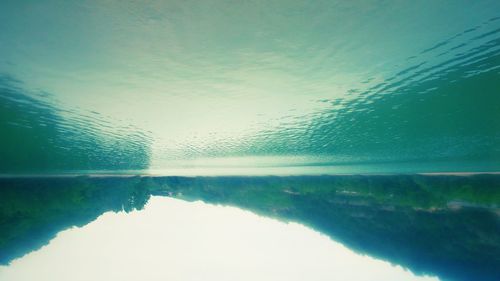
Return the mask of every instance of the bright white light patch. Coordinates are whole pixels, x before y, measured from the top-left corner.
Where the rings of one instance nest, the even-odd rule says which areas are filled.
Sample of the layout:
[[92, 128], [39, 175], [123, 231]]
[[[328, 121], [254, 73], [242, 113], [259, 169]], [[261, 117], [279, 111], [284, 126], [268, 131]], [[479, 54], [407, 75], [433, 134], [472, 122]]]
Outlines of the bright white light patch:
[[382, 280], [386, 281], [419, 280], [439, 280], [431, 277], [418, 277], [400, 267], [355, 253], [325, 236], [299, 224], [279, 222], [231, 207], [214, 206], [199, 202], [189, 202], [163, 197], [152, 197], [145, 210], [128, 213], [105, 213], [95, 221], [81, 228], [74, 228], [62, 232], [45, 247], [13, 262], [9, 267], [0, 267], [0, 280], [48, 280], [52, 281], [63, 280], [83, 281], [94, 280], [184, 280], [274, 280]]

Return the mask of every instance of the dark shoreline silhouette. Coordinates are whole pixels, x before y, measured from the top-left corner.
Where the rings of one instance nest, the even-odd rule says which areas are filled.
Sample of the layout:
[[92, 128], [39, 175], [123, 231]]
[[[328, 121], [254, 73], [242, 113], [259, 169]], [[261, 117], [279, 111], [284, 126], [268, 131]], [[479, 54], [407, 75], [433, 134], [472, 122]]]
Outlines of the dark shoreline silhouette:
[[143, 209], [150, 196], [169, 196], [189, 201], [200, 200], [208, 203], [234, 206], [251, 211], [260, 215], [281, 220], [298, 222], [321, 232], [344, 244], [352, 250], [401, 265], [417, 274], [437, 275], [444, 280], [497, 280], [500, 275], [500, 175], [448, 176], [436, 175], [362, 176], [352, 176], [239, 177], [106, 177], [0, 178], [0, 225], [3, 231], [0, 235], [0, 263], [7, 264], [11, 261], [45, 245], [60, 231], [71, 227], [86, 225], [107, 211], [119, 212]]

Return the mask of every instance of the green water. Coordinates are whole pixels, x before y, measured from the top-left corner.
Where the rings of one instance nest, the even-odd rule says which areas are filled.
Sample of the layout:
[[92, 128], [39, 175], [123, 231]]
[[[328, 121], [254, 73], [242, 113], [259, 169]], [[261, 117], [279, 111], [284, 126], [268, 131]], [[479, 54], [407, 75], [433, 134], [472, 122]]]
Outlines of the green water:
[[9, 281], [40, 280], [371, 280], [450, 280], [500, 280], [500, 4], [498, 0], [387, 1], [217, 0], [150, 1], [2, 0], [0, 4], [0, 279]]
[[500, 18], [498, 1], [420, 1], [413, 3], [394, 1], [370, 1], [347, 3], [340, 1], [249, 1], [242, 3], [227, 1], [151, 1], [144, 3], [109, 1], [102, 3], [91, 1], [4, 1], [0, 13], [0, 133], [0, 173], [82, 173], [106, 171], [171, 174], [170, 169], [203, 169], [237, 167], [327, 166], [332, 168], [321, 172], [296, 169], [289, 173], [447, 172], [500, 171]]

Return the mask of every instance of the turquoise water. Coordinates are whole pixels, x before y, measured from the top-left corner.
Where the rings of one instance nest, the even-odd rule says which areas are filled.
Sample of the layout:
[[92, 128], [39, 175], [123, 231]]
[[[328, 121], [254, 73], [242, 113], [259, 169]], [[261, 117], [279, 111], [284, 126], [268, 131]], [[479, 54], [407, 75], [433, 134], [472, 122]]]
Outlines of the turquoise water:
[[[123, 172], [162, 174], [302, 174], [345, 173], [480, 172], [500, 171], [500, 5], [499, 1], [420, 1], [413, 3], [397, 1], [366, 1], [355, 3], [340, 1], [245, 1], [150, 1], [143, 3], [124, 1], [3, 1], [0, 11], [0, 156], [0, 174], [15, 174]], [[281, 171], [270, 172], [269, 166]]]
[[0, 4], [0, 279], [10, 281], [47, 280], [319, 280], [387, 280], [500, 281], [500, 0], [412, 1], [380, 0], [355, 1], [249, 0], [150, 0], [146, 1], [90, 0], [2, 0]]

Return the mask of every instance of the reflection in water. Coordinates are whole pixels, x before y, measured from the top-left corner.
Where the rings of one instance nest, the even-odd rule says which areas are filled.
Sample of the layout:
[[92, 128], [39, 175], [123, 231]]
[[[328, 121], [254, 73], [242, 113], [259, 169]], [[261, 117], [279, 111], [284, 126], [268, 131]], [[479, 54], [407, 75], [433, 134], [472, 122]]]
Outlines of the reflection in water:
[[[96, 266], [85, 272], [118, 279], [135, 266], [135, 279], [152, 279], [152, 274], [179, 274], [198, 280], [218, 271], [216, 262], [233, 264], [231, 258], [248, 250], [247, 264], [227, 265], [217, 279], [242, 279], [231, 274], [254, 267], [268, 278], [329, 279], [334, 274], [348, 274], [350, 279], [365, 278], [364, 272], [382, 280], [435, 276], [443, 280], [500, 280], [499, 175], [451, 176], [328, 176], [307, 177], [303, 175], [459, 172], [500, 172], [500, 0], [412, 1], [321, 1], [287, 0], [254, 1], [198, 0], [16, 1], [2, 0], [0, 19], [0, 261], [4, 276], [27, 274], [30, 281], [63, 263], [75, 274], [82, 263]], [[212, 204], [230, 205], [268, 218], [299, 223], [287, 225], [230, 208], [216, 207]], [[114, 175], [148, 175], [150, 177], [54, 177], [74, 175]], [[357, 252], [374, 258], [361, 257], [316, 233], [311, 228]], [[94, 242], [123, 256], [111, 257], [100, 253]], [[175, 235], [182, 233], [204, 234], [186, 242]], [[58, 263], [54, 256], [86, 254], [93, 258], [68, 256]], [[171, 260], [153, 259], [160, 248]], [[181, 200], [156, 198], [142, 211], [152, 194]], [[257, 175], [294, 175], [298, 177], [249, 177]], [[126, 269], [106, 276], [114, 265]], [[172, 221], [159, 223], [158, 211]], [[193, 259], [200, 250], [211, 258]], [[410, 270], [411, 274], [384, 262], [390, 262]], [[235, 175], [248, 177], [177, 177]], [[179, 209], [185, 210], [175, 217], [168, 217]], [[201, 200], [209, 205], [184, 202]], [[219, 223], [231, 219], [232, 227]], [[165, 230], [177, 225], [179, 232]], [[157, 269], [174, 264], [168, 271]]]
[[317, 233], [297, 224], [287, 224], [260, 217], [234, 208], [213, 206], [197, 202], [193, 203], [167, 198], [153, 197], [143, 211], [128, 213], [106, 213], [93, 222], [81, 228], [61, 232], [49, 245], [14, 262], [7, 268], [0, 267], [0, 277], [4, 280], [189, 280], [365, 280], [438, 280], [434, 278], [417, 277], [402, 269], [366, 256], [359, 255]]
[[[0, 237], [0, 261], [5, 264], [19, 257], [11, 266], [28, 266], [30, 259], [36, 269], [39, 260], [34, 258], [45, 253], [65, 253], [58, 241], [63, 238], [52, 239], [57, 247], [47, 247], [34, 254], [21, 257], [47, 243], [59, 232], [72, 226], [84, 226], [106, 212], [130, 211], [142, 208], [151, 195], [175, 197], [183, 200], [235, 206], [262, 216], [284, 221], [296, 222], [321, 232], [357, 252], [407, 268], [415, 274], [437, 276], [443, 280], [497, 280], [500, 275], [500, 222], [498, 205], [500, 201], [500, 178], [494, 175], [458, 176], [414, 176], [242, 177], [201, 177], [195, 178], [173, 177], [138, 177], [2, 179], [0, 193], [0, 225], [3, 231]], [[220, 216], [227, 218], [235, 209], [208, 207], [200, 203], [189, 204], [174, 200], [164, 204], [157, 198], [151, 208], [169, 208], [174, 204], [185, 206], [185, 211], [166, 214], [162, 213], [163, 218], [151, 217], [162, 221], [149, 224], [141, 219], [137, 222], [149, 229], [139, 234], [121, 235], [134, 246], [128, 254], [136, 250], [147, 256], [150, 248], [141, 249], [141, 245], [158, 231], [165, 234], [161, 238], [165, 246], [178, 238], [175, 230], [171, 235], [169, 229], [188, 226], [200, 236], [184, 245], [193, 251], [190, 245], [197, 245], [212, 254], [212, 258], [219, 262], [229, 257], [215, 255], [213, 245], [208, 244], [221, 226]], [[108, 213], [95, 223], [108, 230], [102, 239], [113, 239], [113, 228], [119, 226], [121, 220], [128, 221], [135, 217], [148, 216], [148, 211], [114, 215]], [[259, 234], [261, 246], [276, 240], [288, 239], [286, 233], [279, 232], [279, 239], [271, 235], [266, 239], [266, 232], [258, 233], [260, 222], [253, 229], [253, 222], [242, 219], [232, 231], [255, 238], [251, 234]], [[174, 253], [199, 271], [188, 275], [218, 269], [198, 265], [204, 260], [192, 259], [187, 252]], [[287, 253], [301, 256], [296, 250], [307, 251], [307, 243], [287, 251], [272, 251], [275, 255]], [[328, 259], [331, 269], [337, 265], [332, 257], [314, 265], [310, 263], [303, 266], [323, 266]], [[85, 228], [62, 233], [61, 238], [86, 232]], [[203, 211], [193, 218], [191, 210], [208, 208], [215, 211]], [[246, 244], [247, 237], [227, 242]], [[271, 266], [275, 261], [280, 267], [286, 260], [270, 260]], [[332, 274], [335, 272], [321, 269], [321, 274]], [[291, 262], [297, 262], [302, 257], [291, 257]], [[244, 264], [234, 269], [249, 270]], [[259, 253], [265, 261], [267, 256], [265, 251]], [[139, 257], [131, 256], [133, 260], [146, 261]], [[271, 225], [281, 225], [265, 219]], [[336, 254], [320, 251], [327, 256]], [[54, 261], [48, 257], [44, 263]], [[237, 248], [246, 246], [230, 244]], [[325, 248], [331, 249], [335, 243]], [[114, 247], [124, 246], [118, 243]], [[254, 261], [258, 265], [263, 261]]]

